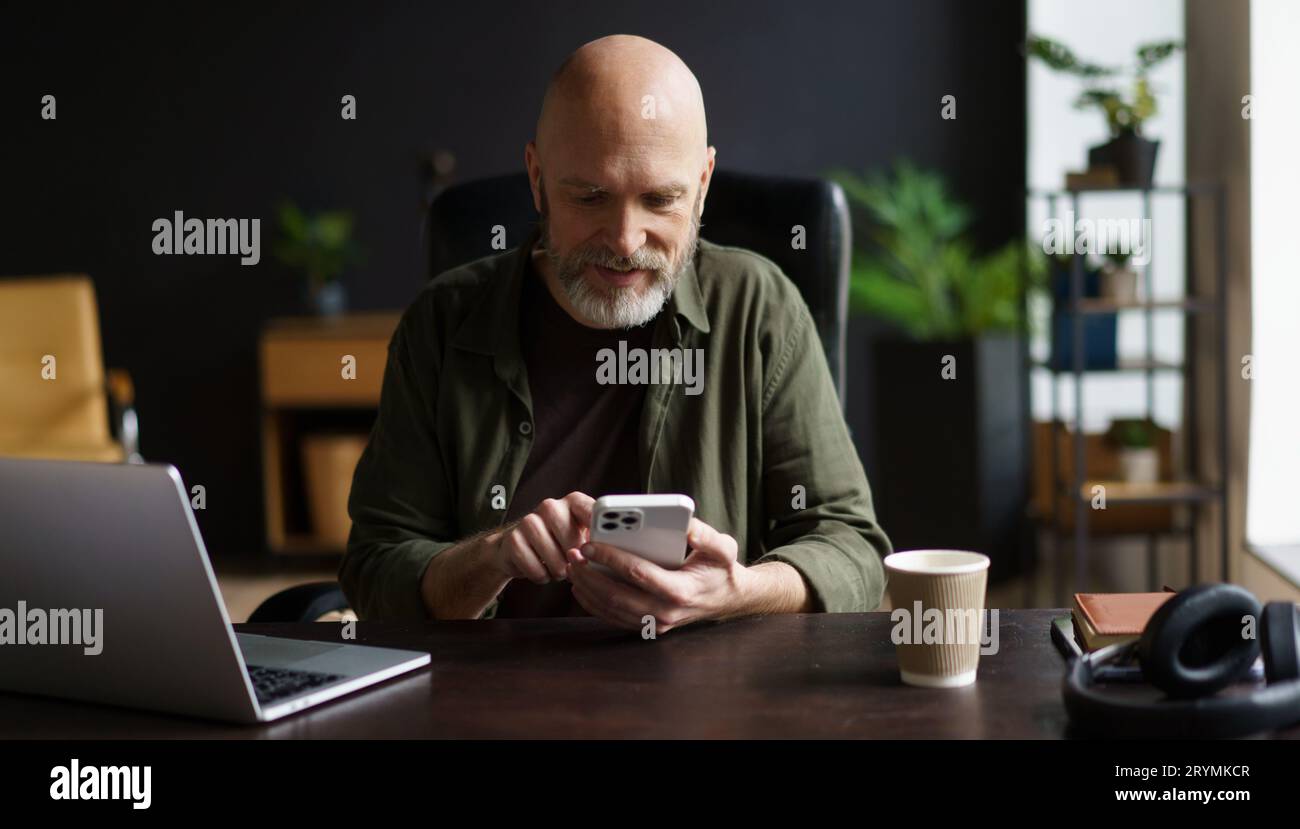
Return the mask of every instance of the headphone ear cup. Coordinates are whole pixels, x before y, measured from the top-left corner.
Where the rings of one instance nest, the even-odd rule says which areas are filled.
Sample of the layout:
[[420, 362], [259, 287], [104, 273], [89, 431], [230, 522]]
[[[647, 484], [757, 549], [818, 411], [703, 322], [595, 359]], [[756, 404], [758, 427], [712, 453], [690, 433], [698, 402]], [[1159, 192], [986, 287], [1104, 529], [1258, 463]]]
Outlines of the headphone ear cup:
[[1207, 584], [1190, 587], [1172, 596], [1152, 615], [1139, 641], [1138, 654], [1145, 679], [1171, 697], [1184, 699], [1212, 694], [1244, 676], [1260, 653], [1258, 639], [1243, 637], [1243, 617], [1260, 618], [1260, 605], [1253, 595], [1239, 586], [1227, 584]]
[[1266, 604], [1262, 613], [1260, 625], [1260, 640], [1263, 653], [1266, 678], [1268, 684], [1300, 679], [1300, 610], [1295, 603], [1278, 601]]

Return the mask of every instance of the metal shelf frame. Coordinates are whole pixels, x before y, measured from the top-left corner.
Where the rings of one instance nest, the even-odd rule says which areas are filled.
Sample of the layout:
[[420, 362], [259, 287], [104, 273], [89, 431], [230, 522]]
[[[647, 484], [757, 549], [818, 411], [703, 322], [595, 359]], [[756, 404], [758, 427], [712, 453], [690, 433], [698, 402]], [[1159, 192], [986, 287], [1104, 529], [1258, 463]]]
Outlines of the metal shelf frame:
[[[1084, 378], [1089, 374], [1140, 372], [1145, 379], [1145, 414], [1150, 419], [1154, 411], [1154, 380], [1157, 373], [1178, 372], [1183, 379], [1185, 466], [1190, 479], [1163, 496], [1156, 490], [1139, 499], [1123, 499], [1122, 503], [1163, 503], [1181, 505], [1192, 511], [1187, 532], [1192, 577], [1199, 573], [1199, 509], [1217, 503], [1220, 510], [1219, 565], [1223, 582], [1228, 580], [1228, 537], [1226, 472], [1228, 468], [1227, 337], [1226, 300], [1226, 210], [1223, 186], [1218, 183], [1199, 183], [1182, 186], [1072, 190], [1028, 190], [1027, 198], [1047, 200], [1049, 219], [1057, 219], [1059, 204], [1067, 199], [1076, 220], [1080, 215], [1081, 198], [1090, 194], [1138, 194], [1141, 200], [1140, 220], [1152, 219], [1153, 196], [1173, 196], [1183, 200], [1187, 229], [1183, 298], [1155, 300], [1151, 260], [1142, 269], [1144, 296], [1138, 303], [1119, 303], [1083, 298], [1084, 256], [1072, 257], [1069, 303], [1054, 304], [1054, 310], [1071, 318], [1072, 366], [1064, 371], [1034, 363], [1025, 344], [1026, 428], [1033, 428], [1029, 376], [1034, 367], [1051, 371], [1051, 476], [1054, 494], [1050, 519], [1055, 576], [1054, 591], [1059, 600], [1069, 599], [1065, 591], [1062, 519], [1057, 491], [1074, 493], [1073, 551], [1076, 592], [1088, 591], [1089, 499], [1083, 497], [1083, 487], [1090, 482], [1086, 465], [1083, 424]], [[1145, 359], [1109, 370], [1085, 370], [1084, 335], [1085, 315], [1138, 310], [1145, 318]], [[1207, 484], [1199, 451], [1199, 417], [1197, 401], [1197, 328], [1188, 318], [1195, 313], [1216, 316], [1218, 396], [1217, 441], [1220, 481]], [[1215, 256], [1215, 294], [1208, 297], [1194, 294], [1194, 261], [1191, 248], [1193, 199], [1208, 200], [1214, 212]], [[1184, 357], [1180, 364], [1158, 360], [1154, 354], [1154, 314], [1158, 311], [1181, 313], [1184, 317]], [[1062, 407], [1059, 397], [1059, 381], [1063, 378], [1074, 380], [1073, 474], [1070, 482], [1063, 481], [1058, 466]], [[1156, 588], [1156, 540], [1170, 531], [1147, 532], [1147, 569], [1152, 591]], [[1028, 321], [1028, 290], [1024, 292], [1023, 314]], [[1189, 484], [1196, 497], [1188, 496]]]

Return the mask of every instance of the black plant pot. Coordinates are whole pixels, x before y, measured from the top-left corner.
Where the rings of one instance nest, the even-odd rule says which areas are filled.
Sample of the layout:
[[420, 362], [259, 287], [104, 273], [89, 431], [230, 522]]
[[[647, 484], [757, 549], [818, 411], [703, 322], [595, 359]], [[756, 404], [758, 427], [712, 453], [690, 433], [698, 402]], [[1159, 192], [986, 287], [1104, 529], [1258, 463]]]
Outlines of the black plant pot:
[[[984, 553], [991, 558], [990, 580], [999, 581], [1022, 572], [1028, 556], [1023, 533], [1027, 493], [1028, 446], [1026, 438], [1021, 340], [1011, 335], [987, 335], [977, 339], [948, 342], [876, 341], [874, 348], [878, 480], [872, 481], [880, 523], [897, 550], [924, 548], [959, 548]], [[947, 380], [941, 373], [947, 356], [955, 358], [956, 378]]]
[[1116, 171], [1121, 187], [1148, 188], [1152, 186], [1159, 141], [1146, 139], [1132, 132], [1124, 132], [1104, 144], [1089, 149], [1089, 167], [1094, 168], [1105, 165], [1113, 167]]

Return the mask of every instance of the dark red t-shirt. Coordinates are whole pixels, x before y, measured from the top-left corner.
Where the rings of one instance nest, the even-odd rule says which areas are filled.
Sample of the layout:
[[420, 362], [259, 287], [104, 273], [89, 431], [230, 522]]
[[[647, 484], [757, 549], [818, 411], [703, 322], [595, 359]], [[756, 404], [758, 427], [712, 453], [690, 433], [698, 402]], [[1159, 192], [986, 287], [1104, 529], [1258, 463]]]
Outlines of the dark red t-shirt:
[[[530, 454], [507, 512], [507, 523], [531, 512], [545, 498], [560, 498], [575, 490], [596, 498], [608, 494], [624, 494], [640, 492], [637, 439], [646, 387], [640, 384], [602, 385], [597, 382], [597, 352], [608, 347], [618, 353], [619, 340], [625, 340], [628, 348], [650, 349], [655, 321], [634, 329], [593, 329], [576, 322], [555, 300], [530, 261], [524, 281], [520, 318], [520, 346], [526, 366], [533, 411], [534, 434]], [[524, 579], [514, 579], [502, 592], [496, 616], [502, 618], [588, 615], [571, 595], [571, 586], [567, 581], [536, 585]]]

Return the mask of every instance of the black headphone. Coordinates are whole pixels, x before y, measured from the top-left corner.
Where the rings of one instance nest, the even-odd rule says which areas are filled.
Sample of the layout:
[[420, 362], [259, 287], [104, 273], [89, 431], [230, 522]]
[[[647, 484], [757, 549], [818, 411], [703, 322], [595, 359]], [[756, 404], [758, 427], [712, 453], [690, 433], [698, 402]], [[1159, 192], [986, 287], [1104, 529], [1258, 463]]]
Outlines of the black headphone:
[[[1300, 609], [1292, 602], [1270, 602], [1261, 610], [1258, 600], [1244, 588], [1228, 584], [1202, 584], [1178, 592], [1155, 611], [1138, 641], [1108, 646], [1075, 659], [1067, 672], [1063, 693], [1071, 724], [1088, 735], [1149, 738], [1215, 738], [1245, 736], [1273, 730], [1300, 722]], [[1166, 694], [1167, 699], [1152, 703], [1104, 693], [1093, 683], [1096, 668], [1131, 656], [1135, 648], [1145, 680]], [[1246, 695], [1215, 696], [1216, 692], [1247, 676], [1262, 649], [1267, 685]], [[1244, 629], [1250, 619], [1258, 623], [1257, 639]]]

